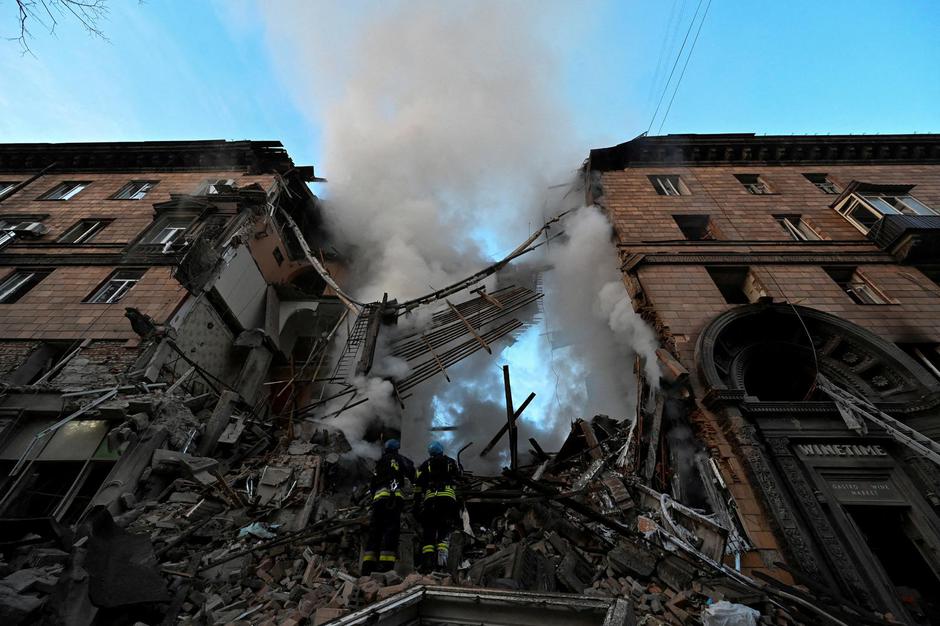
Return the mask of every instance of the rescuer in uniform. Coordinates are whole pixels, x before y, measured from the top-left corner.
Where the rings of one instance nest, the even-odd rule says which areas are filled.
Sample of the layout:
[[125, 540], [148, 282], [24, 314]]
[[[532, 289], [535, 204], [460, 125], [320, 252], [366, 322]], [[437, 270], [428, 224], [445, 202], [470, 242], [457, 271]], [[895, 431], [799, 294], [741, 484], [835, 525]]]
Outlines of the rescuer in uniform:
[[457, 501], [456, 486], [460, 473], [458, 465], [455, 460], [445, 455], [443, 445], [436, 440], [428, 445], [429, 458], [417, 469], [415, 485], [415, 507], [422, 526], [422, 569], [426, 571], [445, 568], [447, 563], [450, 535], [456, 524], [459, 514]]
[[372, 508], [369, 532], [364, 552], [361, 573], [366, 576], [374, 571], [385, 572], [394, 568], [397, 558], [400, 530], [400, 520], [404, 502], [403, 491], [406, 478], [415, 483], [415, 472], [413, 462], [399, 453], [400, 443], [397, 439], [390, 439], [386, 441], [383, 455], [376, 464], [371, 482]]

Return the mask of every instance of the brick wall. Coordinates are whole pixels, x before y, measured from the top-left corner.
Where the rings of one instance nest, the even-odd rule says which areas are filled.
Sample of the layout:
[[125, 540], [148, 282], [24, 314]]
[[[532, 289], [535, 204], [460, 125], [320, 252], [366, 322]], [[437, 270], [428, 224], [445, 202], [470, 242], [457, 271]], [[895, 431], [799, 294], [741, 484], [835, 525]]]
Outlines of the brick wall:
[[[21, 214], [49, 214], [43, 222], [51, 230], [41, 238], [15, 244], [4, 249], [4, 254], [46, 252], [56, 254], [76, 254], [107, 251], [100, 244], [125, 244], [132, 241], [150, 226], [154, 217], [153, 204], [170, 201], [170, 194], [194, 193], [205, 179], [233, 179], [238, 187], [258, 183], [267, 189], [272, 182], [272, 176], [243, 176], [240, 172], [219, 171], [215, 172], [73, 173], [42, 176], [24, 189], [0, 203], [0, 216], [14, 216]], [[79, 220], [88, 218], [105, 218], [114, 220], [87, 244], [79, 246], [30, 246], [29, 243], [51, 244]], [[91, 181], [90, 185], [69, 201], [45, 201], [37, 199], [64, 181]], [[111, 200], [111, 196], [132, 180], [160, 181], [142, 200]], [[29, 177], [21, 173], [12, 174], [0, 172], [0, 181], [20, 181]]]

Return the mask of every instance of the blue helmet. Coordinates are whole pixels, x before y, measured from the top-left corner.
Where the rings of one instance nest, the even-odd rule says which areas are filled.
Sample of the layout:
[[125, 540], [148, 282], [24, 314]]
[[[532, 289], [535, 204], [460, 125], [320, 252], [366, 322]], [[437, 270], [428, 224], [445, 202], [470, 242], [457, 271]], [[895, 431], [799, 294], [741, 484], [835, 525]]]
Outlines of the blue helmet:
[[385, 444], [385, 450], [390, 452], [400, 450], [400, 440], [392, 438], [386, 441]]
[[444, 451], [444, 448], [441, 442], [437, 441], [432, 441], [428, 446], [428, 451], [429, 455], [434, 456], [442, 455]]

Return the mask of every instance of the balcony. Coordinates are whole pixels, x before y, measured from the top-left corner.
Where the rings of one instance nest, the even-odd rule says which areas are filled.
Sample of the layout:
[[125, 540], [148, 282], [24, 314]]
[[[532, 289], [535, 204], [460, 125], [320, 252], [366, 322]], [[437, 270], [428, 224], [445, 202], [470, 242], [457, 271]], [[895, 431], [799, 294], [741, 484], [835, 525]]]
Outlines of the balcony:
[[890, 253], [901, 263], [914, 264], [940, 262], [940, 215], [923, 215], [885, 214], [872, 226], [866, 236], [880, 248]]

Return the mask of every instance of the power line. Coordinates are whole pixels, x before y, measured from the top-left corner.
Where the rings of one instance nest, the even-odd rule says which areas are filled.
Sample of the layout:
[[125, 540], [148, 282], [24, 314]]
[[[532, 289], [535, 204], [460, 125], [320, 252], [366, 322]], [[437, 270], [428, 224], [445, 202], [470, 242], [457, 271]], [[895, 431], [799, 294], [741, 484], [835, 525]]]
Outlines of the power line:
[[689, 37], [703, 0], [699, 0], [698, 4], [685, 36], [667, 80], [665, 84], [660, 98], [650, 122], [647, 131], [648, 134], [657, 115], [670, 83]]
[[692, 43], [689, 53], [686, 58], [683, 68], [677, 81], [671, 98], [669, 104], [658, 129], [657, 134], [661, 133], [663, 127], [670, 111], [677, 92], [690, 60], [709, 9], [712, 0], [709, 0], [704, 12], [695, 36]]
[[663, 72], [663, 62], [666, 57], [667, 50], [671, 49], [675, 36], [680, 24], [678, 19], [681, 15], [684, 8], [684, 0], [682, 6], [678, 12], [676, 10], [679, 5], [679, 0], [673, 0], [672, 6], [670, 11], [658, 57], [656, 69], [650, 84], [647, 100], [647, 105], [649, 105], [659, 85], [659, 81]]

